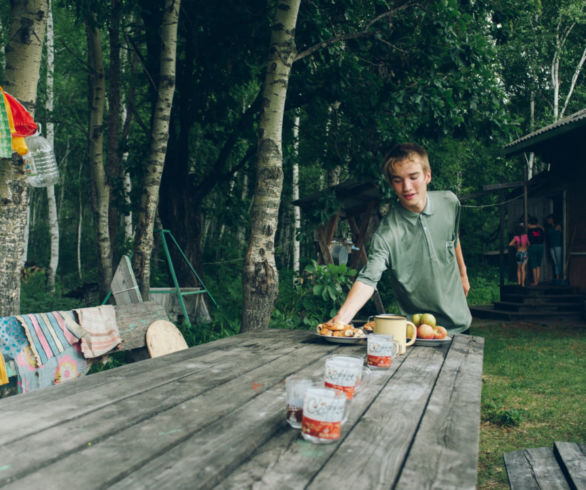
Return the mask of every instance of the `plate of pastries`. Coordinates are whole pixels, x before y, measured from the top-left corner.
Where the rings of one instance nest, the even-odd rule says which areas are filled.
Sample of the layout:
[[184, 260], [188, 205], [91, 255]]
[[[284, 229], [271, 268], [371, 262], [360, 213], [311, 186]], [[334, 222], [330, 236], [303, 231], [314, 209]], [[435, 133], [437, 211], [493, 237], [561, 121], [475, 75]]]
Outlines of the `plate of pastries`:
[[316, 335], [330, 342], [348, 344], [348, 343], [353, 344], [366, 340], [366, 334], [362, 328], [357, 328], [350, 324], [345, 324], [341, 322], [327, 322], [316, 325]]

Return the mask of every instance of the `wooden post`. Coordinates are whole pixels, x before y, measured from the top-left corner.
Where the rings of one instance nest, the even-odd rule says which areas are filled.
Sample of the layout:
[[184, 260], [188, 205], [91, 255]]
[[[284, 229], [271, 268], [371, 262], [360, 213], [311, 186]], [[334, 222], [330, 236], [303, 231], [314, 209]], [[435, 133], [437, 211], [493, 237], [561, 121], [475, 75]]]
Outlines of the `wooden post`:
[[523, 181], [524, 199], [524, 223], [525, 233], [527, 233], [528, 217], [528, 167], [526, 162], [524, 169]]

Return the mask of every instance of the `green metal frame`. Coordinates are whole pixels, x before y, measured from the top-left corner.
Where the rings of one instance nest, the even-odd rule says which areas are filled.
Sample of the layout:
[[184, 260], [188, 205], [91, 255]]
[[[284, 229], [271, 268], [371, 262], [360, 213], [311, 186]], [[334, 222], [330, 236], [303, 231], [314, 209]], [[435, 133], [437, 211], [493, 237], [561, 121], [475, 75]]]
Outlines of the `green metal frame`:
[[[160, 233], [161, 237], [161, 240], [174, 286], [173, 288], [166, 289], [155, 291], [150, 291], [150, 294], [164, 294], [172, 292], [176, 293], [182, 310], [184, 315], [185, 320], [190, 327], [192, 326], [184, 303], [183, 296], [202, 294], [207, 294], [217, 308], [218, 305], [200, 277], [199, 276], [174, 237], [170, 231], [166, 229], [157, 229], [153, 231]], [[198, 281], [201, 287], [199, 290], [182, 292], [180, 287], [178, 281], [172, 259], [169, 251], [169, 247], [167, 242], [166, 235], [168, 235], [177, 248], [183, 258]]]

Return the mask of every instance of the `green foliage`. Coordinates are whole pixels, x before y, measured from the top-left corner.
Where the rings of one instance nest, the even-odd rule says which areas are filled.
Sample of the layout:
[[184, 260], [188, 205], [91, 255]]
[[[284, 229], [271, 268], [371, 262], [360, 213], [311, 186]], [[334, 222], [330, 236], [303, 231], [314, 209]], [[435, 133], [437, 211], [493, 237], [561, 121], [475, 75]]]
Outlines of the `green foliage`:
[[339, 265], [320, 265], [313, 259], [310, 264], [305, 267], [303, 275], [295, 286], [291, 286], [294, 281], [289, 281], [281, 287], [281, 292], [271, 319], [271, 327], [282, 328], [313, 328], [319, 323], [326, 321], [335, 315], [337, 311], [342, 304], [352, 284], [356, 271], [348, 268], [345, 264]]
[[474, 265], [468, 264], [467, 270], [471, 287], [467, 299], [469, 305], [482, 305], [491, 304], [500, 300], [499, 271], [498, 267], [492, 267], [480, 262]]
[[483, 408], [484, 417], [493, 424], [504, 427], [520, 426], [522, 422], [528, 419], [530, 415], [528, 411], [521, 408], [504, 409], [497, 406], [493, 401], [484, 405]]
[[583, 323], [557, 320], [551, 323], [490, 321], [474, 319], [471, 329], [472, 335], [485, 337], [484, 354], [478, 489], [506, 488], [507, 482], [503, 459], [503, 453], [530, 447], [551, 447], [554, 441], [582, 442], [586, 437], [586, 429], [583, 423], [586, 411], [583, 401], [586, 396], [586, 386], [583, 381], [583, 374], [586, 367], [586, 340]]
[[74, 298], [67, 298], [63, 296], [63, 286], [58, 280], [56, 283], [56, 290], [55, 294], [50, 293], [47, 288], [46, 279], [46, 274], [44, 270], [34, 272], [30, 272], [21, 281], [21, 303], [20, 308], [22, 313], [31, 313], [46, 312], [58, 310], [69, 310], [79, 306], [79, 300]]
[[179, 330], [181, 331], [189, 347], [209, 342], [234, 335], [239, 333], [240, 329], [240, 319], [232, 317], [221, 309], [217, 309], [212, 306], [213, 310], [210, 313], [213, 320], [209, 323], [205, 323], [189, 326], [185, 323], [178, 325]]

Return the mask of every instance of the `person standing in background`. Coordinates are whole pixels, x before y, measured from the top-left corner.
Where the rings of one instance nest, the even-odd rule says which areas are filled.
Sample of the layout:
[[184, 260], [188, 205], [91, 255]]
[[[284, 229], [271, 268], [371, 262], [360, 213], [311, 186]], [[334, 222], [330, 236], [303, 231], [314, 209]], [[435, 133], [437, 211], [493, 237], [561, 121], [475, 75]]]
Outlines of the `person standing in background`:
[[546, 216], [546, 239], [550, 255], [552, 259], [554, 267], [554, 277], [557, 282], [561, 279], [562, 269], [562, 248], [563, 244], [562, 229], [560, 224], [556, 223], [553, 215]]
[[534, 216], [530, 216], [528, 222], [529, 220], [527, 231], [530, 244], [529, 251], [529, 265], [532, 272], [533, 280], [532, 286], [538, 286], [540, 281], [541, 267], [544, 251], [545, 231], [543, 227]]
[[516, 250], [515, 259], [517, 266], [517, 277], [518, 285], [524, 287], [525, 285], [528, 256], [529, 239], [522, 224], [516, 226], [515, 235], [509, 244], [509, 247], [515, 247]]

